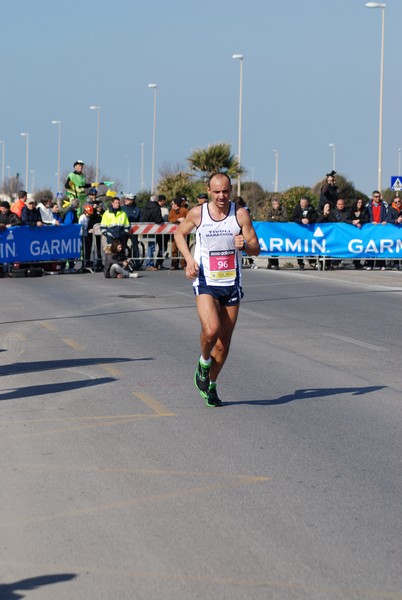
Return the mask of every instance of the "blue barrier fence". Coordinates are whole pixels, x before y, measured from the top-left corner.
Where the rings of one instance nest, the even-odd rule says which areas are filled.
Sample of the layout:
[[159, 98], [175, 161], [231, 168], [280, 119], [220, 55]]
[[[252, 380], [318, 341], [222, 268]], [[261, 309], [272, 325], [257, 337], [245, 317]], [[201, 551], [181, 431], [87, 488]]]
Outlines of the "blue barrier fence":
[[364, 259], [375, 258], [402, 259], [402, 226], [392, 224], [382, 225], [365, 224], [360, 229], [352, 225], [339, 223], [326, 223], [311, 225], [301, 225], [293, 223], [277, 223], [253, 222], [261, 248], [261, 256], [315, 256], [332, 257], [348, 259]]
[[[402, 259], [402, 227], [390, 224], [384, 225], [366, 224], [360, 229], [351, 225], [336, 223], [327, 223], [303, 226], [293, 223], [277, 223], [253, 222], [261, 248], [261, 256], [278, 256], [282, 257], [307, 256], [318, 256], [351, 259], [367, 259], [371, 258]], [[10, 228], [0, 232], [0, 263], [54, 261], [80, 257], [82, 242], [80, 225], [63, 225], [59, 226], [29, 227], [24, 226]]]
[[0, 263], [26, 262], [43, 261], [54, 261], [80, 257], [82, 242], [80, 224], [69, 225], [34, 227], [23, 226], [8, 228], [0, 233]]

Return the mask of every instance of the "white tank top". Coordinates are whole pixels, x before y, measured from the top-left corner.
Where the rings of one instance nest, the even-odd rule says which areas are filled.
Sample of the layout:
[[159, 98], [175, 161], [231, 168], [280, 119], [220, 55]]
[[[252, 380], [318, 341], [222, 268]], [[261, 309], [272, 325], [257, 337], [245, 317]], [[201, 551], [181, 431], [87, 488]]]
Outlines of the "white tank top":
[[232, 286], [241, 284], [241, 252], [235, 249], [234, 236], [239, 234], [241, 230], [236, 217], [236, 205], [230, 201], [229, 212], [223, 220], [216, 221], [210, 215], [208, 204], [204, 203], [201, 207], [201, 221], [196, 231], [196, 244], [194, 258], [199, 265], [200, 269], [198, 277], [194, 282], [194, 286], [204, 283], [213, 286]]

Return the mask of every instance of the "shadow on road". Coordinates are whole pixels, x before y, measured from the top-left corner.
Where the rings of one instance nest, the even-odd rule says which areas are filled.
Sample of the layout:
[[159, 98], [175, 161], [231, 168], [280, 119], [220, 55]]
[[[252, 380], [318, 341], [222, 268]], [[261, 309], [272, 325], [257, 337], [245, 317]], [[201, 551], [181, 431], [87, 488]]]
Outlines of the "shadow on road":
[[22, 580], [9, 584], [0, 584], [0, 600], [17, 600], [25, 597], [25, 594], [19, 593], [30, 590], [34, 590], [46, 585], [47, 585], [69, 581], [76, 578], [76, 574], [66, 573], [54, 575], [45, 575]]
[[32, 372], [36, 372], [63, 369], [73, 368], [92, 365], [105, 364], [111, 365], [115, 363], [143, 361], [155, 360], [151, 357], [135, 358], [120, 358], [103, 357], [99, 358], [87, 358], [60, 360], [55, 360], [35, 361], [15, 363], [8, 365], [4, 365], [0, 366], [0, 376], [11, 375], [15, 375]]
[[294, 401], [311, 399], [316, 398], [320, 399], [329, 396], [333, 396], [341, 394], [362, 395], [375, 392], [383, 389], [387, 386], [368, 386], [366, 387], [351, 387], [329, 388], [303, 389], [297, 390], [293, 393], [288, 395], [282, 396], [276, 399], [266, 400], [252, 400], [246, 401], [224, 402], [224, 406], [235, 405], [271, 406], [279, 405], [289, 403]]
[[0, 392], [0, 401], [7, 400], [12, 400], [37, 396], [41, 396], [49, 394], [56, 394], [62, 392], [66, 392], [77, 389], [91, 387], [113, 382], [117, 379], [110, 377], [104, 377], [91, 380], [79, 380], [75, 381], [50, 384], [41, 384], [36, 386], [32, 386]]

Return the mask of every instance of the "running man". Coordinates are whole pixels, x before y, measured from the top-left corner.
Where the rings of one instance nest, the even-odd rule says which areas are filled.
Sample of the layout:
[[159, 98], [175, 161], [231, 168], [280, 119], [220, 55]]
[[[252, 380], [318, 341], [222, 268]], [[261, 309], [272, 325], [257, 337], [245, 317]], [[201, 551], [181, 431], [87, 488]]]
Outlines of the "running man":
[[[209, 178], [207, 189], [210, 201], [191, 209], [176, 231], [175, 240], [179, 250], [186, 261], [186, 277], [192, 280], [201, 327], [200, 343], [201, 353], [194, 377], [194, 383], [209, 407], [220, 407], [222, 403], [217, 394], [216, 381], [228, 354], [232, 335], [237, 319], [240, 301], [243, 296], [241, 285], [241, 251], [251, 256], [257, 256], [260, 252], [260, 246], [248, 212], [245, 208], [236, 207], [230, 200], [232, 188], [230, 179], [226, 174], [216, 173]], [[190, 252], [185, 237], [196, 227], [196, 245], [194, 258]]]

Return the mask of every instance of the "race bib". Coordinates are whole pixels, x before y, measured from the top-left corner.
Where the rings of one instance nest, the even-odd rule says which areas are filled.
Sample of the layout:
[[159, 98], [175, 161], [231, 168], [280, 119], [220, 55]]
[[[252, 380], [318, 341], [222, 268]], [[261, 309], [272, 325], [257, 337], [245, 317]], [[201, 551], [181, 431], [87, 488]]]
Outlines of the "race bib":
[[235, 279], [236, 275], [236, 264], [235, 262], [236, 250], [209, 251], [209, 258], [210, 276], [211, 280], [224, 280]]

